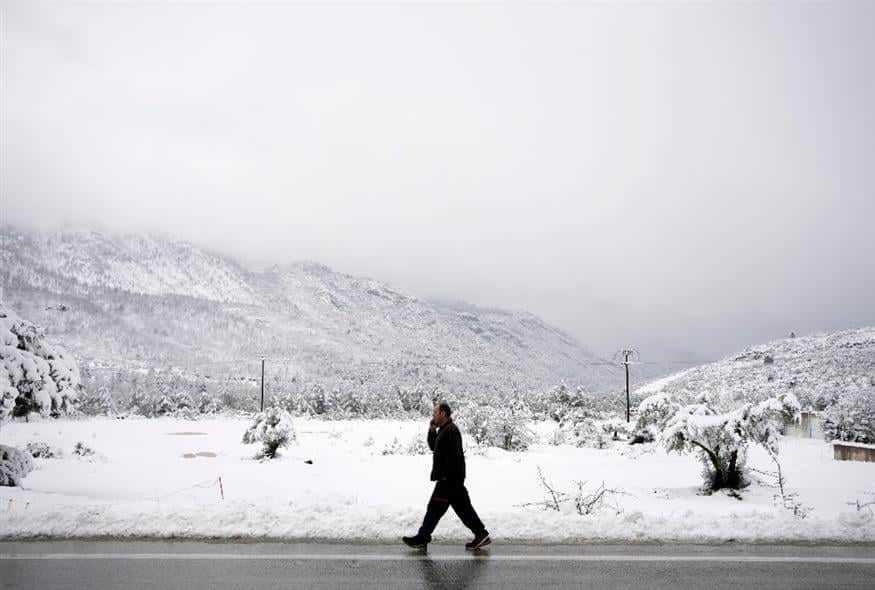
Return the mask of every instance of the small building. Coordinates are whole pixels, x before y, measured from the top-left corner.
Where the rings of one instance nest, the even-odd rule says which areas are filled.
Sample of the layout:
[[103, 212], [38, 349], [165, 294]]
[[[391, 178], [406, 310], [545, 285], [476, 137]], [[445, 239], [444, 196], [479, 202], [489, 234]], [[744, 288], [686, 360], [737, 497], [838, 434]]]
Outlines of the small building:
[[840, 441], [833, 441], [834, 456], [834, 460], [841, 461], [850, 461], [875, 462], [875, 445], [869, 445], [860, 443]]
[[821, 419], [816, 411], [807, 410], [803, 410], [800, 415], [800, 419], [797, 423], [792, 421], [785, 423], [785, 435], [804, 438], [814, 438], [823, 439], [824, 435]]

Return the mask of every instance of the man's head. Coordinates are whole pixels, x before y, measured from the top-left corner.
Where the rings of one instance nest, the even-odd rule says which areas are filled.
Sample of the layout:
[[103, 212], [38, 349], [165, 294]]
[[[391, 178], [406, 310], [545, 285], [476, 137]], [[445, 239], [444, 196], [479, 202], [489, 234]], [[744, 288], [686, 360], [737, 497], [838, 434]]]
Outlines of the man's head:
[[450, 421], [452, 411], [448, 403], [443, 401], [434, 406], [433, 413], [433, 420], [437, 426], [442, 426]]

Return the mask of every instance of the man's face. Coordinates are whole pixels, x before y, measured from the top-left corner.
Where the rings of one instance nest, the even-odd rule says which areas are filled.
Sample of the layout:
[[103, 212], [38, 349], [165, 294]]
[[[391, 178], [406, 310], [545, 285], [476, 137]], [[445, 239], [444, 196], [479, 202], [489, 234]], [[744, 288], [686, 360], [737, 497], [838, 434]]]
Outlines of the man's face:
[[442, 426], [446, 421], [447, 418], [445, 413], [441, 410], [439, 406], [435, 406], [433, 409], [433, 420], [438, 426]]

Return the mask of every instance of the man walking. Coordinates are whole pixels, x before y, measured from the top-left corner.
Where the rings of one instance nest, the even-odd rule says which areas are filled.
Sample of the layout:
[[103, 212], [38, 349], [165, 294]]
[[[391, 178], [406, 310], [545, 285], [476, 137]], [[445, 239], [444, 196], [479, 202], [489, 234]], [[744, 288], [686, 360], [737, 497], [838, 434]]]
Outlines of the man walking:
[[465, 526], [475, 534], [474, 539], [465, 545], [467, 550], [476, 550], [491, 543], [489, 534], [472, 506], [464, 481], [466, 473], [461, 434], [451, 417], [451, 408], [445, 401], [435, 406], [427, 437], [428, 444], [433, 453], [433, 463], [430, 479], [436, 482], [422, 525], [417, 534], [411, 537], [401, 537], [404, 543], [413, 548], [425, 548], [431, 540], [431, 535], [441, 518], [451, 506]]

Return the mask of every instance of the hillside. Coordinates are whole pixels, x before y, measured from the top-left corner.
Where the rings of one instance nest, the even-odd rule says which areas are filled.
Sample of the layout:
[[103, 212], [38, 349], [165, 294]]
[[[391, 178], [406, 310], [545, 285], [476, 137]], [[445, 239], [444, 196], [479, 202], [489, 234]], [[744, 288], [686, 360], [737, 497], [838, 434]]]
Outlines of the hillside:
[[438, 387], [455, 392], [488, 389], [521, 390], [549, 387], [563, 381], [598, 389], [618, 383], [616, 374], [570, 336], [527, 313], [427, 301], [401, 292], [378, 281], [342, 274], [316, 263], [296, 262], [264, 269], [247, 268], [223, 254], [207, 252], [187, 242], [142, 235], [115, 236], [94, 232], [33, 233], [7, 228], [0, 230], [0, 278], [6, 303], [23, 316], [44, 327], [50, 337], [62, 342], [76, 356], [86, 373], [98, 371], [141, 371], [170, 367], [211, 378], [257, 378], [261, 357], [268, 357], [268, 380], [275, 391], [304, 380], [330, 387], [342, 381], [366, 382], [373, 387]]
[[821, 409], [834, 400], [847, 394], [875, 387], [875, 327], [784, 339], [748, 348], [739, 354], [717, 362], [696, 367], [649, 383], [637, 389], [636, 394], [643, 396], [664, 392], [683, 400], [690, 400], [700, 393], [708, 392], [719, 397], [728, 405], [735, 401], [758, 401], [785, 391], [793, 392], [804, 406]]

